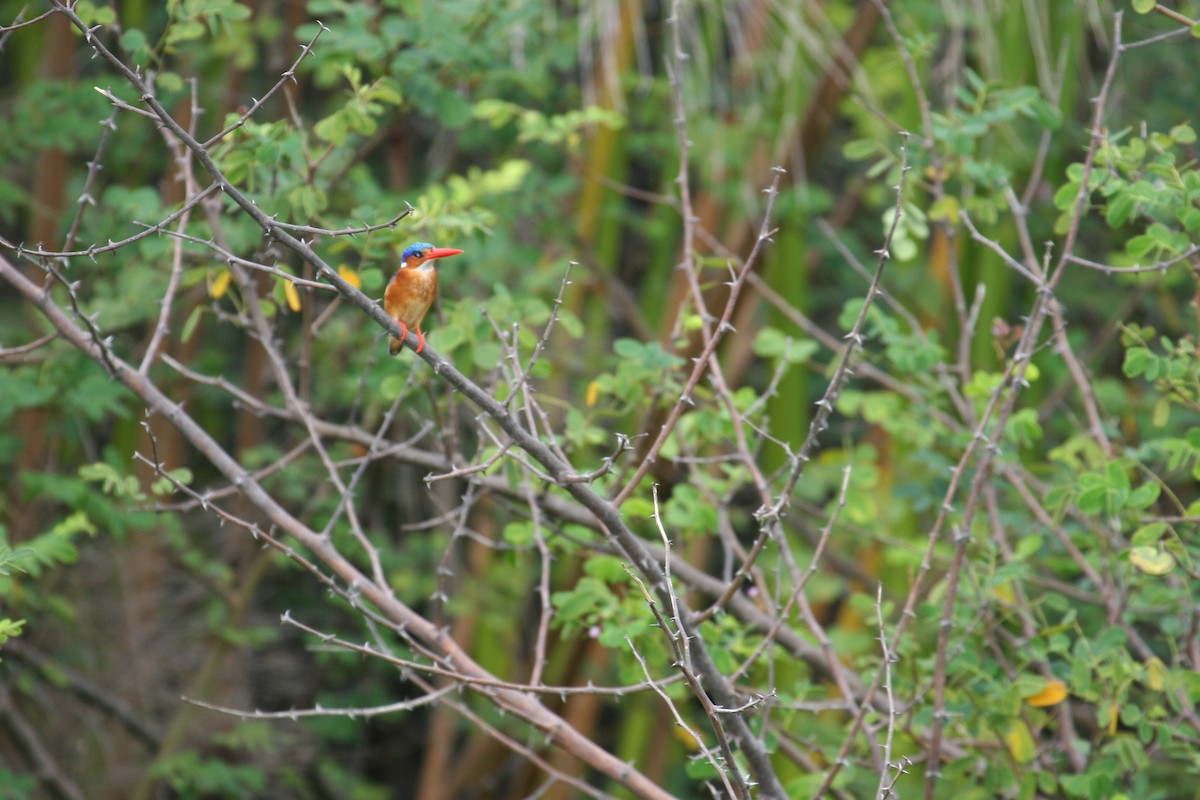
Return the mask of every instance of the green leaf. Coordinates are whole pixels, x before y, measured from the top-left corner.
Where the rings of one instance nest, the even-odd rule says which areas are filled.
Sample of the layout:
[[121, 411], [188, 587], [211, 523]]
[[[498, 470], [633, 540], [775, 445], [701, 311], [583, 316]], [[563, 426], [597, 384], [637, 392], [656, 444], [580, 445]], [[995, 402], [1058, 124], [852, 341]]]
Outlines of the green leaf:
[[447, 353], [453, 350], [462, 344], [467, 340], [467, 332], [461, 325], [451, 325], [437, 329], [437, 346], [439, 350]]
[[170, 26], [167, 31], [166, 42], [168, 46], [176, 45], [182, 43], [195, 40], [204, 36], [205, 32], [205, 27], [202, 23], [195, 21], [183, 21]]
[[718, 523], [717, 510], [713, 504], [705, 501], [704, 497], [696, 487], [685, 484], [681, 484], [675, 488], [673, 495], [665, 505], [663, 520], [669, 536], [673, 529], [680, 529], [684, 532], [707, 534], [716, 532]]
[[523, 520], [509, 523], [503, 529], [502, 536], [505, 542], [515, 547], [526, 547], [534, 543], [533, 528], [532, 523]]
[[767, 327], [762, 329], [755, 338], [753, 349], [756, 355], [765, 358], [784, 358], [791, 363], [802, 363], [807, 361], [815, 355], [819, 349], [819, 344], [815, 341], [807, 338], [798, 340], [794, 339], [775, 328]]
[[1197, 141], [1197, 135], [1195, 131], [1189, 124], [1184, 123], [1174, 126], [1170, 131], [1170, 137], [1176, 142], [1180, 144], [1191, 144]]
[[1155, 0], [1132, 0], [1132, 7], [1137, 14], [1148, 14], [1152, 12], [1156, 5]]
[[1167, 523], [1155, 522], [1141, 527], [1132, 535], [1130, 540], [1132, 545], [1136, 547], [1148, 547], [1157, 543], [1168, 529]]
[[1018, 542], [1014, 552], [1014, 559], [1018, 561], [1025, 561], [1040, 551], [1044, 541], [1042, 536], [1036, 534], [1021, 538]]
[[177, 73], [169, 71], [162, 71], [157, 77], [156, 82], [160, 95], [170, 94], [174, 94], [183, 90], [185, 84], [183, 78]]
[[145, 52], [147, 48], [147, 41], [144, 32], [136, 28], [130, 28], [122, 33], [119, 40], [121, 47], [127, 51], [135, 61], [142, 62], [145, 56]]
[[1157, 483], [1146, 483], [1131, 492], [1126, 503], [1126, 507], [1135, 510], [1144, 510], [1153, 504], [1158, 498], [1161, 492], [1161, 486]]
[[88, 482], [100, 483], [103, 492], [117, 497], [125, 497], [139, 501], [144, 499], [137, 478], [131, 475], [125, 475], [119, 472], [106, 462], [98, 462], [81, 466], [78, 471], [79, 477]]
[[861, 139], [857, 140], [853, 140], [845, 144], [843, 148], [843, 154], [846, 159], [850, 161], [861, 161], [876, 155], [880, 149], [879, 143], [873, 139]]
[[1157, 364], [1157, 357], [1147, 348], [1138, 347], [1127, 350], [1123, 366], [1124, 374], [1129, 377], [1135, 377], [1145, 374], [1149, 377], [1151, 366]]
[[359, 272], [359, 276], [362, 283], [362, 292], [369, 294], [375, 292], [382, 288], [384, 284], [384, 274], [378, 270], [371, 269]]
[[314, 126], [313, 131], [319, 138], [337, 147], [344, 145], [348, 135], [348, 127], [345, 115], [340, 112], [329, 116], [317, 122]]
[[588, 621], [598, 612], [615, 608], [617, 599], [604, 582], [590, 576], [585, 576], [578, 581], [573, 589], [554, 593], [551, 598], [556, 609], [555, 620], [559, 623], [582, 623]]
[[24, 619], [18, 620], [14, 620], [6, 618], [0, 618], [0, 645], [15, 637], [21, 635], [23, 626], [27, 623]]
[[1131, 484], [1128, 472], [1124, 464], [1118, 461], [1108, 463], [1106, 467], [1106, 477], [1112, 495], [1113, 511], [1118, 510], [1127, 504], [1131, 489]]
[[757, 355], [764, 358], [776, 358], [783, 354], [789, 339], [782, 331], [772, 327], [764, 327], [756, 336], [753, 345], [753, 352]]
[[629, 577], [622, 560], [614, 556], [597, 555], [589, 559], [584, 566], [584, 573], [610, 585], [614, 584], [619, 585], [629, 583]]
[[1105, 212], [1106, 220], [1110, 227], [1116, 228], [1128, 221], [1136, 207], [1137, 201], [1135, 197], [1127, 193], [1123, 193], [1115, 196], [1109, 204]]
[[1171, 411], [1171, 403], [1168, 397], [1164, 396], [1158, 398], [1155, 402], [1152, 413], [1152, 423], [1155, 427], [1160, 428], [1165, 427], [1169, 422]]
[[928, 218], [932, 221], [938, 221], [945, 220], [953, 223], [958, 221], [960, 212], [960, 205], [956, 196], [950, 195], [946, 195], [931, 206], [928, 213]]
[[1053, 198], [1054, 207], [1064, 211], [1072, 207], [1080, 191], [1080, 184], [1077, 182], [1070, 182], [1060, 187], [1056, 192]]
[[184, 325], [181, 334], [181, 340], [185, 343], [189, 341], [193, 334], [199, 322], [204, 310], [204, 306], [199, 306], [194, 307]]
[[1108, 464], [1103, 473], [1089, 472], [1080, 476], [1079, 483], [1080, 492], [1078, 503], [1080, 510], [1090, 514], [1113, 514], [1123, 508], [1128, 499], [1130, 491], [1129, 478], [1123, 465], [1119, 461]]
[[232, 2], [220, 9], [220, 16], [227, 22], [237, 22], [246, 20], [251, 17], [251, 9], [236, 2]]
[[1190, 207], [1177, 210], [1176, 217], [1182, 226], [1186, 231], [1194, 233], [1200, 230], [1200, 208]]
[[493, 341], [486, 341], [480, 343], [476, 346], [472, 355], [472, 360], [476, 367], [483, 369], [488, 369], [496, 367], [499, 364], [502, 357], [502, 353], [500, 345]]
[[1031, 105], [1031, 110], [1034, 116], [1043, 127], [1051, 131], [1057, 131], [1062, 127], [1063, 119], [1062, 113], [1058, 107], [1043, 99], [1040, 99]]
[[584, 333], [584, 326], [582, 321], [579, 316], [570, 310], [564, 308], [559, 310], [559, 323], [569, 337], [577, 339], [582, 337]]
[[1157, 243], [1154, 237], [1147, 234], [1143, 234], [1138, 236], [1133, 237], [1126, 242], [1126, 252], [1134, 259], [1143, 259], [1154, 249]]

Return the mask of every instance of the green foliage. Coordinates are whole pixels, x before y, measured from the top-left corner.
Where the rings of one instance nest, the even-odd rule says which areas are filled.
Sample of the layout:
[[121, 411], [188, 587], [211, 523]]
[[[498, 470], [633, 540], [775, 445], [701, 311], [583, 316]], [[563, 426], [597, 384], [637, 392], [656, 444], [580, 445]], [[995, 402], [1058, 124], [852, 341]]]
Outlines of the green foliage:
[[387, 78], [380, 78], [369, 85], [363, 86], [361, 70], [346, 66], [344, 75], [351, 88], [351, 98], [342, 108], [314, 124], [313, 133], [319, 138], [336, 148], [344, 146], [351, 133], [361, 136], [370, 136], [378, 130], [378, 119], [385, 111], [388, 105], [401, 106], [402, 98], [395, 82]]
[[[1189, 161], [1187, 151], [1196, 140], [1196, 133], [1190, 124], [1175, 125], [1168, 133], [1150, 133], [1139, 136], [1127, 130], [1109, 136], [1097, 153], [1095, 167], [1089, 178], [1088, 198], [1100, 195], [1097, 199], [1106, 223], [1114, 229], [1131, 224], [1144, 228], [1145, 232], [1126, 239], [1123, 263], [1133, 265], [1177, 257], [1189, 248], [1189, 235], [1200, 231], [1200, 175]], [[1068, 180], [1055, 192], [1054, 203], [1062, 211], [1055, 229], [1061, 233], [1069, 223], [1083, 181], [1084, 165], [1076, 162], [1067, 168]]]
[[267, 778], [261, 769], [253, 765], [232, 763], [228, 758], [206, 758], [190, 751], [172, 757], [157, 764], [152, 772], [180, 797], [197, 800], [204, 798], [237, 798], [266, 790]]
[[[61, 520], [48, 531], [28, 539], [13, 547], [6, 530], [0, 526], [0, 599], [7, 612], [22, 610], [31, 616], [40, 616], [47, 612], [71, 613], [69, 604], [61, 603], [55, 596], [43, 594], [40, 585], [58, 568], [75, 563], [79, 556], [77, 540], [84, 534], [95, 537], [98, 530], [81, 510]], [[9, 640], [25, 633], [26, 619], [13, 619], [7, 616], [0, 616], [0, 647]]]
[[523, 108], [517, 104], [501, 100], [483, 99], [475, 104], [472, 111], [475, 118], [486, 122], [496, 129], [514, 123], [518, 131], [518, 141], [524, 143], [535, 142], [554, 146], [565, 145], [572, 150], [577, 150], [582, 140], [582, 132], [593, 125], [603, 125], [614, 130], [621, 128], [625, 121], [622, 116], [612, 111], [594, 106], [554, 115], [548, 115], [535, 109]]
[[656, 342], [645, 343], [632, 339], [622, 338], [613, 343], [613, 352], [617, 356], [615, 372], [599, 374], [594, 380], [601, 397], [611, 398], [616, 401], [615, 407], [622, 412], [641, 407], [648, 394], [655, 394], [659, 402], [673, 402], [676, 398], [680, 383], [675, 368], [682, 364], [682, 359], [667, 352]]
[[470, 169], [465, 176], [452, 175], [442, 184], [433, 184], [412, 204], [416, 207], [414, 233], [442, 240], [458, 240], [470, 234], [489, 233], [496, 223], [496, 216], [487, 206], [491, 203], [500, 202], [522, 184], [529, 172], [530, 164], [522, 159], [511, 159], [493, 170]]
[[12, 800], [32, 800], [38, 796], [38, 782], [36, 778], [30, 775], [21, 774], [4, 767], [0, 767], [0, 780], [5, 788], [6, 797]]
[[[14, 620], [6, 618], [0, 618], [0, 645], [2, 645], [10, 639], [21, 635], [26, 620]], [[6, 554], [0, 553], [0, 559], [4, 559]], [[0, 561], [0, 568], [2, 568], [2, 561]]]

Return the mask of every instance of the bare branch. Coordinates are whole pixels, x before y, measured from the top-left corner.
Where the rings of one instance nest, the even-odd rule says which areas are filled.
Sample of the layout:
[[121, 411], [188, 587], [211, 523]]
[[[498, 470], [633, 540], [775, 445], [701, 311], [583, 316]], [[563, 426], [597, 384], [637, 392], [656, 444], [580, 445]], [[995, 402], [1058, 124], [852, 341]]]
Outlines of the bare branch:
[[318, 31], [307, 44], [302, 46], [300, 54], [288, 70], [283, 73], [278, 81], [266, 92], [262, 98], [256, 100], [252, 99], [251, 105], [233, 122], [203, 143], [203, 148], [208, 150], [229, 134], [241, 127], [281, 88], [290, 81], [295, 82], [296, 71], [302, 63], [313, 51], [314, 46], [319, 38], [330, 29], [318, 21]]

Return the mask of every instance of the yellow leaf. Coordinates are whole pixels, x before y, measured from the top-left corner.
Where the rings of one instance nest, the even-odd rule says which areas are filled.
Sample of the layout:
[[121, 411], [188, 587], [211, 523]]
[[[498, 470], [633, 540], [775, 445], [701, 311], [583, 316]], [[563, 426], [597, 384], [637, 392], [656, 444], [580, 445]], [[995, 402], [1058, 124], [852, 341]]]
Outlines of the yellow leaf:
[[586, 396], [586, 404], [589, 408], [594, 407], [598, 399], [599, 389], [598, 382], [593, 379], [588, 386]]
[[992, 590], [995, 597], [1007, 605], [1014, 605], [1016, 602], [1016, 595], [1010, 582], [995, 585]]
[[1109, 717], [1107, 727], [1107, 732], [1110, 736], [1116, 733], [1119, 719], [1119, 712], [1117, 703], [1113, 702], [1109, 709]]
[[687, 729], [677, 726], [673, 732], [675, 738], [683, 743], [688, 750], [693, 751], [700, 749], [700, 743]]
[[295, 286], [291, 281], [287, 281], [284, 285], [285, 294], [289, 308], [294, 312], [299, 312], [301, 309], [301, 303], [298, 291]]
[[1036, 744], [1027, 726], [1019, 720], [1015, 720], [1004, 737], [1006, 745], [1013, 759], [1017, 762], [1022, 764], [1031, 762], [1036, 754]]
[[338, 269], [338, 273], [346, 282], [350, 284], [356, 289], [361, 289], [361, 280], [357, 272], [345, 265], [339, 265]]
[[[946, 180], [952, 177], [954, 170], [950, 165], [943, 164], [940, 174], [943, 180]], [[933, 166], [928, 166], [925, 171], [925, 176], [931, 180], [934, 180], [938, 173]]]
[[1062, 681], [1056, 680], [1049, 680], [1041, 690], [1025, 699], [1026, 704], [1035, 707], [1045, 707], [1055, 705], [1063, 701], [1068, 694], [1066, 685]]
[[1148, 574], [1158, 576], [1165, 575], [1173, 569], [1175, 562], [1171, 554], [1155, 547], [1145, 546], [1131, 548], [1129, 560], [1135, 567]]
[[932, 205], [927, 213], [928, 218], [932, 221], [940, 221], [945, 220], [955, 224], [958, 221], [960, 208], [957, 198], [952, 195], [947, 195]]
[[1152, 657], [1145, 662], [1145, 666], [1147, 671], [1146, 684], [1149, 688], [1155, 691], [1160, 691], [1164, 689], [1167, 673], [1167, 669], [1163, 661], [1157, 657]]
[[212, 298], [219, 299], [226, 293], [231, 281], [232, 275], [228, 269], [223, 269], [212, 281], [209, 288], [209, 293]]

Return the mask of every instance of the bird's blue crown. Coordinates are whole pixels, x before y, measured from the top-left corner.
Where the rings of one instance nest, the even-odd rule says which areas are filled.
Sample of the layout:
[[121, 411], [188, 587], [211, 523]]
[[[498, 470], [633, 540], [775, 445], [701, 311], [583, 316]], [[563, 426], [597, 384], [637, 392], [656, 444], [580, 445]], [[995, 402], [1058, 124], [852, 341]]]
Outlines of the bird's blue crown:
[[413, 256], [419, 256], [423, 254], [425, 250], [432, 249], [432, 245], [428, 243], [417, 242], [410, 245], [403, 251], [401, 260], [404, 261]]

